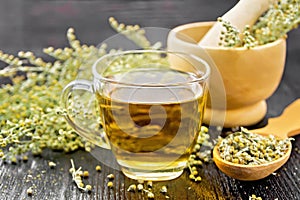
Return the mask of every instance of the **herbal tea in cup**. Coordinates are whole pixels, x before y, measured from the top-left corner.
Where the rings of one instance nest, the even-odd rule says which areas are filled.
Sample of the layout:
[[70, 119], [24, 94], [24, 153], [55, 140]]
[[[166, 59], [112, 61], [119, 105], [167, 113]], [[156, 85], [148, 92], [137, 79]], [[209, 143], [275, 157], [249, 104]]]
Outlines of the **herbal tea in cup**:
[[113, 54], [109, 54], [98, 59], [93, 66], [93, 82], [78, 80], [67, 85], [63, 92], [62, 99], [67, 109], [70, 103], [68, 99], [75, 91], [83, 92], [79, 99], [85, 107], [89, 107], [90, 98], [83, 98], [83, 93], [89, 92], [96, 97], [96, 103], [100, 119], [99, 121], [104, 131], [92, 129], [88, 122], [82, 124], [74, 115], [66, 114], [67, 120], [79, 134], [96, 144], [103, 147], [110, 147], [123, 173], [130, 178], [141, 180], [169, 180], [180, 176], [186, 166], [188, 160], [199, 133], [205, 108], [207, 96], [207, 85], [210, 69], [207, 63], [198, 57], [182, 53], [154, 50], [137, 50]]

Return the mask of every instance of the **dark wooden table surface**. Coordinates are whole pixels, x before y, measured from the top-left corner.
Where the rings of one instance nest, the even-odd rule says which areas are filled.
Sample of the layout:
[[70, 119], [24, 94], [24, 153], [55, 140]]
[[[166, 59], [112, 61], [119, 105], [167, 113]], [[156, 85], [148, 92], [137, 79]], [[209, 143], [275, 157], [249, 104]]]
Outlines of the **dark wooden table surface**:
[[[67, 28], [71, 26], [75, 28], [81, 41], [90, 44], [97, 44], [116, 33], [108, 25], [107, 18], [112, 16], [127, 24], [139, 24], [144, 27], [155, 27], [172, 28], [178, 25], [191, 22], [215, 20], [237, 2], [237, 0], [212, 0], [208, 1], [200, 0], [111, 0], [75, 0], [71, 1], [63, 0], [56, 1], [44, 0], [0, 0], [0, 49], [4, 50], [9, 53], [15, 54], [20, 50], [30, 50], [42, 56], [42, 48], [49, 46], [62, 47], [68, 45], [65, 35]], [[147, 199], [144, 194], [127, 192], [128, 186], [136, 181], [128, 179], [119, 171], [111, 168], [102, 163], [102, 173], [97, 173], [94, 168], [100, 162], [87, 152], [79, 151], [69, 154], [46, 150], [41, 157], [31, 157], [27, 163], [20, 163], [16, 165], [6, 164], [0, 161], [0, 199], [58, 199]], [[162, 185], [167, 185], [170, 199], [248, 199], [253, 194], [268, 200], [282, 199], [293, 200], [300, 200], [300, 137], [296, 135], [291, 156], [288, 162], [274, 174], [262, 180], [250, 182], [239, 181], [226, 176], [217, 169], [214, 163], [205, 164], [201, 170], [202, 181], [198, 183], [190, 182], [187, 171], [178, 179], [166, 182], [154, 183], [153, 189], [157, 199], [165, 199], [164, 195], [160, 194], [159, 190]], [[282, 81], [278, 89], [268, 100], [268, 109], [267, 118], [279, 115], [283, 108], [295, 99], [300, 97], [300, 29], [289, 32], [286, 66]], [[95, 187], [91, 193], [83, 193], [76, 188], [68, 171], [70, 167], [70, 158], [75, 160], [76, 166], [80, 166], [90, 172], [90, 177], [86, 180]], [[114, 188], [110, 189], [106, 187], [107, 182], [106, 175], [111, 173], [115, 174]], [[30, 186], [34, 187], [35, 193], [32, 197], [28, 197], [26, 191]], [[53, 169], [49, 169], [48, 162], [53, 161], [58, 165]]]

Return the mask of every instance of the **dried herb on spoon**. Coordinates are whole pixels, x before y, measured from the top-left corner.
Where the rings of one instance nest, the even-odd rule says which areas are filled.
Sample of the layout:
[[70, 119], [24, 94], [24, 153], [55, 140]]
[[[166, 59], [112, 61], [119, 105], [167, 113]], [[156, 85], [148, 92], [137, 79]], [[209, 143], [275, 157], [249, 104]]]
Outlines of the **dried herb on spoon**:
[[218, 148], [220, 155], [220, 157], [227, 161], [237, 164], [248, 165], [257, 165], [267, 163], [276, 160], [285, 155], [289, 147], [290, 142], [291, 138], [284, 139], [280, 139], [276, 138], [272, 135], [264, 136], [250, 132], [246, 129], [242, 128], [241, 130], [228, 135], [226, 138], [219, 138], [218, 144]]

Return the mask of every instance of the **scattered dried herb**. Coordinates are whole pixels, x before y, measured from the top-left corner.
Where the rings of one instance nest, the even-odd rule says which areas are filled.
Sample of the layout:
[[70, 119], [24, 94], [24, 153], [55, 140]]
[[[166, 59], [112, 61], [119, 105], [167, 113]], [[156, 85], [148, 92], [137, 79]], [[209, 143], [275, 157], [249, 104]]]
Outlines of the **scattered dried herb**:
[[257, 197], [255, 194], [251, 194], [253, 195], [249, 196], [249, 200], [262, 200], [262, 198], [261, 197]]
[[52, 168], [56, 167], [56, 163], [51, 161], [49, 163], [48, 161], [48, 165], [51, 169]]
[[92, 190], [92, 186], [88, 184], [86, 185], [85, 186], [82, 179], [82, 175], [85, 173], [81, 170], [81, 167], [80, 167], [77, 169], [76, 170], [74, 162], [71, 158], [71, 168], [69, 170], [70, 174], [71, 172], [72, 178], [72, 179], [75, 183], [77, 187], [81, 190], [86, 192], [90, 192]]
[[97, 165], [95, 168], [97, 172], [100, 172], [102, 169], [100, 165]]
[[139, 183], [137, 186], [138, 191], [142, 191], [144, 188], [143, 184]]
[[127, 191], [130, 192], [135, 192], [137, 188], [135, 184], [131, 184], [128, 188]]
[[114, 186], [113, 182], [111, 181], [110, 180], [107, 184], [108, 189], [109, 188], [113, 188]]
[[[200, 167], [205, 163], [206, 163], [213, 159], [211, 159], [211, 151], [213, 148], [213, 144], [209, 141], [210, 137], [208, 133], [208, 128], [205, 126], [201, 126], [200, 132], [195, 145], [192, 153], [189, 158], [187, 166], [189, 170], [190, 173], [189, 178], [194, 181], [197, 182], [201, 181], [202, 179], [199, 175], [199, 171], [198, 173], [199, 167]], [[201, 147], [205, 147], [207, 149], [205, 150], [201, 149]]]
[[113, 180], [115, 178], [114, 174], [110, 174], [108, 176], [107, 174], [107, 178], [110, 180]]

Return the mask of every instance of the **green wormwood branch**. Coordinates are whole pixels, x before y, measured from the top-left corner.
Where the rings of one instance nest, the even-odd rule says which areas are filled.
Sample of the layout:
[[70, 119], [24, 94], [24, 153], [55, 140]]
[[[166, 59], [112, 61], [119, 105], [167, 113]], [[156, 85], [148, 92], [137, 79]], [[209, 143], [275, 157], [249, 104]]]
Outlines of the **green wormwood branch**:
[[[19, 52], [17, 56], [6, 54], [0, 50], [0, 60], [8, 64], [6, 68], [0, 70], [0, 76], [10, 78], [12, 84], [1, 85], [0, 90], [0, 156], [4, 160], [8, 159], [13, 163], [17, 162], [19, 156], [23, 155], [27, 159], [26, 153], [31, 152], [38, 155], [46, 148], [68, 152], [74, 151], [80, 148], [90, 151], [93, 146], [77, 134], [66, 122], [63, 117], [65, 111], [60, 108], [60, 94], [65, 85], [76, 78], [79, 68], [83, 65], [89, 66], [98, 58], [106, 54], [106, 45], [104, 44], [98, 48], [92, 45], [89, 46], [81, 43], [76, 37], [73, 28], [69, 28], [67, 32], [67, 38], [69, 42], [69, 47], [55, 49], [51, 46], [43, 50], [45, 54], [52, 56], [56, 60], [53, 62], [47, 62], [40, 58], [38, 58], [31, 52]], [[141, 46], [147, 48], [151, 46], [138, 26], [124, 26], [119, 24], [115, 19], [111, 18], [110, 23], [113, 28], [119, 32], [131, 33], [131, 39]]]
[[[44, 148], [50, 148], [56, 150], [62, 150], [69, 152], [81, 148], [88, 148], [89, 144], [76, 134], [66, 123], [63, 117], [60, 115], [59, 100], [60, 94], [64, 86], [70, 81], [76, 78], [77, 71], [81, 64], [83, 59], [89, 58], [92, 52], [96, 52], [96, 48], [92, 46], [81, 45], [74, 35], [74, 29], [69, 29], [67, 35], [71, 48], [59, 49], [54, 50], [51, 46], [43, 51], [52, 56], [57, 60], [53, 63], [45, 62], [40, 58], [36, 58], [32, 52], [18, 52], [18, 58], [11, 55], [0, 53], [0, 59], [9, 65], [0, 72], [1, 75], [10, 77], [12, 84], [3, 85], [0, 91], [0, 124], [1, 128], [0, 133], [1, 155], [4, 160], [8, 158], [13, 162], [17, 162], [17, 156], [30, 151], [34, 154], [41, 154]], [[20, 71], [26, 73], [22, 75], [18, 75]], [[8, 152], [4, 153], [4, 148], [8, 149]]]
[[218, 21], [221, 22], [225, 30], [221, 34], [220, 41], [219, 45], [225, 47], [242, 47], [251, 48], [259, 45], [263, 45], [277, 40], [277, 39], [286, 37], [286, 34], [293, 29], [295, 29], [299, 26], [300, 22], [300, 0], [279, 0], [275, 5], [271, 5], [267, 12], [262, 15], [255, 24], [251, 27], [247, 25], [240, 36], [237, 29], [228, 22], [223, 20], [219, 17]]

